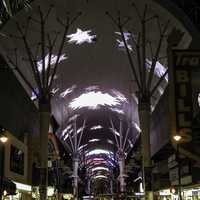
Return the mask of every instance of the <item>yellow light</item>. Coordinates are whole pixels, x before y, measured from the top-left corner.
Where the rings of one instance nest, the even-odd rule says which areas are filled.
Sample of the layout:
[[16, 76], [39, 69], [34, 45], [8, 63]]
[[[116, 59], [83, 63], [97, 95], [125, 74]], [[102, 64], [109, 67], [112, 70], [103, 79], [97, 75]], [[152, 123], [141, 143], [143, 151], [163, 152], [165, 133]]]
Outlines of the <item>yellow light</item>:
[[63, 198], [69, 200], [73, 198], [73, 195], [71, 194], [63, 194]]
[[2, 143], [6, 143], [8, 139], [7, 137], [3, 135], [4, 136], [0, 136], [0, 140]]
[[54, 188], [52, 187], [48, 187], [47, 190], [47, 196], [53, 196], [54, 194]]
[[175, 194], [176, 192], [175, 188], [172, 188], [171, 191], [172, 194]]
[[7, 195], [7, 191], [5, 189], [3, 192], [4, 197], [5, 196]]
[[175, 135], [174, 134], [173, 139], [178, 142], [179, 141], [183, 138], [179, 135]]

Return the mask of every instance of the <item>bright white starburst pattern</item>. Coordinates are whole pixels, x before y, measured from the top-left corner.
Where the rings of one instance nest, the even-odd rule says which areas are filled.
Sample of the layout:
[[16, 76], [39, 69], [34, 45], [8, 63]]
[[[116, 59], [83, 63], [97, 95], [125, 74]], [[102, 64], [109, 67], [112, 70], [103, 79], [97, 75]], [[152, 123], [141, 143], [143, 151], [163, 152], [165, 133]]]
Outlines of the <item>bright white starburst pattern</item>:
[[105, 106], [105, 105], [110, 106], [114, 106], [121, 105], [122, 102], [121, 99], [118, 98], [111, 95], [107, 93], [103, 93], [100, 91], [92, 91], [90, 92], [81, 94], [80, 96], [72, 100], [72, 101], [69, 105], [69, 107], [73, 109], [73, 110], [85, 107], [87, 107], [91, 109], [97, 109], [100, 105]]
[[67, 38], [69, 38], [69, 42], [68, 40], [69, 43], [74, 43], [78, 45], [80, 45], [84, 43], [93, 43], [95, 38], [96, 38], [96, 35], [91, 35], [91, 32], [93, 31], [89, 30], [83, 31], [79, 28], [78, 27], [76, 32], [77, 33], [75, 33], [68, 35], [67, 34]]

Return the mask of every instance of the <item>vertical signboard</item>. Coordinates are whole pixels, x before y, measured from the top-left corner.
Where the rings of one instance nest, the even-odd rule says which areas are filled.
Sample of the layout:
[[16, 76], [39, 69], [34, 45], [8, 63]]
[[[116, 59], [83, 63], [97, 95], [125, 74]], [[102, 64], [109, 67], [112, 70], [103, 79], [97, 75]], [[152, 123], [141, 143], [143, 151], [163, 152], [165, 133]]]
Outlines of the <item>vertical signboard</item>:
[[170, 83], [169, 81], [170, 87], [170, 99], [171, 99], [170, 103], [171, 123], [172, 131], [171, 129], [172, 136], [176, 135], [180, 135], [182, 138], [182, 142], [189, 142], [192, 138], [192, 131], [193, 109], [193, 101], [192, 94], [193, 90], [192, 81], [192, 74], [194, 70], [200, 68], [200, 51], [182, 50], [172, 50], [170, 54], [169, 61], [169, 69], [170, 67], [169, 73]]

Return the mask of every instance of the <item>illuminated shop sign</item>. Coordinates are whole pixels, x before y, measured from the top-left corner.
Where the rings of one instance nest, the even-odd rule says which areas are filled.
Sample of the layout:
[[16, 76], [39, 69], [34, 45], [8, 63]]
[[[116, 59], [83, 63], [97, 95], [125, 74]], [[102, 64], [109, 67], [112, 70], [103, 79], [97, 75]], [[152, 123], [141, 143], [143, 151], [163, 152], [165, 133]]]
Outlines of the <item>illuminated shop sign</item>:
[[173, 50], [171, 58], [171, 69], [170, 73], [171, 77], [171, 88], [170, 86], [172, 100], [171, 104], [173, 104], [173, 109], [171, 112], [172, 116], [173, 114], [172, 121], [173, 127], [172, 134], [175, 135], [181, 135], [185, 142], [191, 141], [192, 125], [193, 112], [192, 93], [192, 80], [191, 75], [192, 71], [200, 67], [200, 52], [195, 51], [177, 50]]

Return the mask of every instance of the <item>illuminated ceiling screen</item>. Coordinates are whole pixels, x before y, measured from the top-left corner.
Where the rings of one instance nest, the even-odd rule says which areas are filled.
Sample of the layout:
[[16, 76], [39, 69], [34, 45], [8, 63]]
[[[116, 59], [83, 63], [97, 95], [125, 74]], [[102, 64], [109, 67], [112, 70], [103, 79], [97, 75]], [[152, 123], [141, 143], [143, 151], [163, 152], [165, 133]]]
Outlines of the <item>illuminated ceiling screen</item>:
[[91, 32], [91, 30], [83, 31], [79, 28], [78, 27], [76, 32], [77, 33], [75, 33], [68, 35], [67, 34], [67, 38], [69, 38], [69, 42], [68, 40], [69, 43], [74, 43], [78, 45], [80, 45], [84, 43], [93, 43], [96, 39], [96, 35], [91, 35], [92, 30]]
[[100, 91], [89, 91], [91, 92], [84, 93], [82, 94], [78, 97], [72, 100], [72, 101], [69, 105], [73, 110], [78, 109], [85, 107], [87, 107], [91, 109], [97, 109], [100, 105], [105, 106], [105, 105], [110, 106], [116, 106], [121, 104], [122, 102], [122, 100], [120, 96], [118, 97], [117, 95], [116, 97], [111, 95], [108, 93], [103, 93]]

